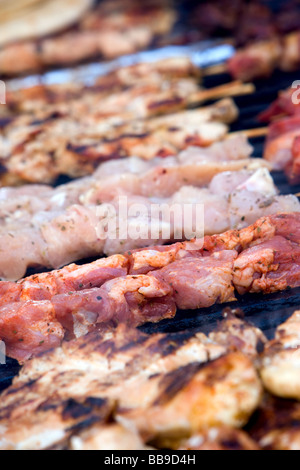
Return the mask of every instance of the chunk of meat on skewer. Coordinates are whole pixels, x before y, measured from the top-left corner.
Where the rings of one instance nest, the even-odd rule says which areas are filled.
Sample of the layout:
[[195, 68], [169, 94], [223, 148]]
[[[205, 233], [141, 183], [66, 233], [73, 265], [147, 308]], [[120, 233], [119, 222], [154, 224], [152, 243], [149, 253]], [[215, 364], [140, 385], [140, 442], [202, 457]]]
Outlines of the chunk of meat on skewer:
[[[32, 449], [97, 447], [99, 443], [98, 435], [112, 438], [121, 432], [119, 444], [110, 440], [111, 445], [130, 445], [135, 434], [135, 443], [140, 438], [143, 443], [154, 442], [159, 445], [168, 442], [171, 448], [178, 448], [178, 443], [211, 427], [221, 427], [238, 428], [246, 424], [261, 400], [262, 388], [256, 371], [250, 359], [244, 353], [244, 349], [249, 352], [248, 337], [253, 345], [252, 334], [257, 330], [239, 319], [239, 328], [235, 319], [229, 318], [221, 326], [224, 341], [227, 329], [232, 345], [219, 344], [200, 333], [187, 332], [170, 334], [145, 335], [136, 330], [120, 328], [102, 333], [94, 332], [81, 339], [63, 344], [62, 346], [27, 363], [9, 389], [1, 395], [0, 416], [0, 445], [2, 449]], [[237, 327], [246, 342], [235, 343], [232, 339], [233, 331], [239, 336]], [[120, 429], [120, 422], [128, 431]], [[119, 422], [119, 427], [115, 428], [115, 422]]]
[[[240, 292], [275, 292], [300, 285], [299, 255], [299, 214], [285, 214], [260, 219], [256, 224], [240, 231], [236, 230], [202, 239], [164, 247], [158, 247], [127, 254], [129, 261], [113, 258], [127, 270], [128, 275], [105, 281], [105, 276], [117, 275], [116, 271], [110, 272], [106, 263], [102, 267], [105, 275], [99, 277], [104, 284], [99, 287], [90, 288], [72, 280], [71, 287], [79, 290], [67, 292], [61, 287], [57, 288], [57, 278], [62, 283], [65, 276], [68, 281], [72, 272], [78, 275], [83, 271], [85, 277], [91, 269], [90, 279], [95, 279], [92, 270], [99, 274], [99, 265], [93, 264], [79, 269], [75, 266], [61, 271], [62, 275], [59, 279], [59, 272], [50, 273], [47, 282], [56, 286], [50, 299], [47, 289], [39, 290], [34, 288], [45, 275], [39, 275], [17, 284], [3, 282], [1, 289], [3, 293], [0, 314], [0, 337], [6, 342], [8, 354], [23, 361], [32, 356], [36, 350], [36, 341], [32, 352], [32, 333], [46, 336], [45, 346], [41, 337], [39, 343], [40, 351], [47, 350], [48, 338], [51, 332], [40, 327], [39, 322], [41, 317], [51, 315], [52, 321], [64, 326], [66, 337], [80, 336], [97, 327], [102, 327], [106, 324], [128, 323], [135, 326], [150, 321], [156, 322], [174, 316], [177, 308], [192, 309], [210, 306], [218, 302], [234, 301], [234, 287]], [[27, 333], [28, 325], [22, 321], [22, 332], [17, 329], [19, 315], [31, 318], [31, 325]], [[32, 312], [39, 310], [36, 324]], [[136, 271], [145, 273], [136, 275], [131, 274]], [[21, 300], [24, 293], [27, 300]], [[62, 341], [59, 334], [56, 341]], [[289, 231], [293, 224], [293, 232]]]

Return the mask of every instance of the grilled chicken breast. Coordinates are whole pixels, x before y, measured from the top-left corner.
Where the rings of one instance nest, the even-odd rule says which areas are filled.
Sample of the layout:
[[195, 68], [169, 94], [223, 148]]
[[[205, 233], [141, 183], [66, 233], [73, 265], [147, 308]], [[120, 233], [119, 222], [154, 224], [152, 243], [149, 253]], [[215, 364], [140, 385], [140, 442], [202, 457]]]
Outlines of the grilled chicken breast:
[[[137, 331], [122, 328], [104, 333], [95, 332], [86, 337], [68, 343], [27, 363], [12, 386], [2, 394], [0, 408], [0, 445], [2, 449], [45, 449], [57, 446], [77, 448], [99, 447], [99, 439], [104, 435], [108, 440], [122, 433], [121, 442], [108, 444], [114, 448], [119, 445], [131, 448], [133, 438], [135, 446], [140, 446], [136, 433], [146, 442], [188, 437], [206, 427], [224, 425], [238, 428], [244, 425], [260, 402], [262, 389], [258, 376], [250, 358], [259, 347], [263, 337], [260, 332], [243, 321], [229, 317], [222, 326], [222, 337], [230, 330], [228, 345], [220, 344], [205, 335], [191, 332], [147, 336]], [[126, 434], [121, 428], [108, 424], [117, 421], [131, 431]], [[252, 354], [248, 358], [249, 347]]]
[[193, 436], [184, 442], [180, 446], [179, 450], [189, 450], [212, 451], [234, 451], [232, 450], [239, 451], [260, 450], [258, 444], [246, 433], [240, 430], [234, 429], [232, 428], [220, 427], [218, 428], [211, 428]]
[[[4, 215], [0, 223], [0, 243], [7, 246], [7, 251], [0, 253], [0, 275], [2, 279], [14, 280], [23, 277], [27, 268], [33, 266], [44, 266], [48, 268], [58, 268], [71, 262], [92, 256], [109, 255], [169, 242], [222, 232], [234, 228], [242, 228], [256, 221], [258, 217], [276, 212], [300, 212], [300, 204], [295, 196], [279, 196], [269, 172], [265, 169], [250, 171], [224, 172], [214, 177], [208, 187], [183, 186], [169, 197], [155, 197], [160, 191], [160, 178], [165, 183], [170, 178], [169, 186], [163, 185], [161, 189], [164, 194], [179, 185], [183, 175], [178, 176], [185, 166], [177, 165], [178, 179], [175, 174], [176, 168], [165, 166], [161, 169], [157, 168], [138, 175], [130, 173], [120, 175], [120, 185], [116, 184], [117, 176], [82, 182], [43, 192], [39, 198], [39, 189], [34, 196], [16, 191], [16, 199], [0, 201], [0, 215]], [[150, 197], [141, 196], [140, 192], [146, 193], [147, 185], [154, 190]], [[183, 219], [186, 207], [190, 210], [190, 218]], [[144, 208], [140, 213], [135, 210], [136, 206]], [[158, 173], [158, 177], [152, 182], [152, 177]], [[19, 263], [12, 263], [15, 258]], [[3, 196], [8, 193], [4, 189]]]

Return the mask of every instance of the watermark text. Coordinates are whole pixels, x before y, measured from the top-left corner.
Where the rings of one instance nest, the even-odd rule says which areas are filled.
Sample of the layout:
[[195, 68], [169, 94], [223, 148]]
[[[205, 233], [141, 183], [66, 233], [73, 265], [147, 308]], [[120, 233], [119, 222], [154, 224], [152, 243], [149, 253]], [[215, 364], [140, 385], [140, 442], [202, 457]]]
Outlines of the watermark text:
[[5, 105], [6, 103], [6, 86], [4, 82], [0, 80], [0, 103], [1, 105]]
[[292, 85], [292, 89], [296, 90], [292, 93], [292, 101], [294, 105], [299, 105], [300, 103], [300, 80], [296, 80], [298, 81], [294, 81], [294, 83]]

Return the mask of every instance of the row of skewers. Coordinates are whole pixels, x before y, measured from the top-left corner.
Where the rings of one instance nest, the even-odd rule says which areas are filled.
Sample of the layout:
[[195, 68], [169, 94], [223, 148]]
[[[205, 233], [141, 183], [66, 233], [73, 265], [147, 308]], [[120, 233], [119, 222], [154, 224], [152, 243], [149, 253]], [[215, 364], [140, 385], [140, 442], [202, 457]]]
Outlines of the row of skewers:
[[[11, 387], [0, 398], [0, 449], [7, 449], [194, 449], [217, 448], [274, 449], [300, 448], [297, 428], [299, 407], [296, 401], [300, 398], [298, 381], [299, 312], [279, 328], [275, 340], [268, 342], [263, 333], [230, 312], [218, 330], [207, 336], [193, 331], [176, 334], [143, 335], [135, 327], [148, 323], [173, 318], [177, 311], [205, 309], [217, 303], [235, 302], [238, 295], [273, 293], [300, 287], [300, 204], [296, 195], [280, 196], [269, 171], [285, 168], [293, 182], [297, 182], [297, 130], [284, 123], [297, 120], [298, 108], [290, 105], [291, 92], [283, 92], [276, 103], [260, 119], [272, 121], [264, 159], [254, 159], [248, 137], [266, 133], [266, 128], [244, 133], [230, 133], [229, 125], [238, 118], [239, 111], [231, 97], [254, 92], [254, 84], [237, 81], [212, 89], [199, 88], [201, 73], [187, 58], [177, 58], [154, 63], [121, 68], [101, 78], [90, 87], [78, 84], [44, 85], [9, 93], [6, 106], [1, 108], [0, 127], [1, 178], [0, 205], [0, 337], [5, 342], [7, 355], [25, 365]], [[116, 241], [109, 234], [99, 238], [99, 229], [107, 226], [105, 205], [117, 205], [123, 195], [132, 204], [138, 202], [147, 206], [159, 202], [168, 205], [204, 204], [204, 231], [191, 240], [175, 243], [176, 219], [168, 221], [170, 238], [164, 239], [161, 218], [142, 218], [136, 213], [128, 222], [129, 226], [145, 225], [148, 236], [134, 241], [125, 233]], [[68, 264], [77, 260], [105, 255], [109, 256], [82, 265]], [[50, 186], [62, 175], [77, 179], [55, 187]], [[256, 410], [261, 419], [253, 425], [248, 424]], [[26, 277], [28, 267], [43, 272]], [[261, 424], [265, 415], [273, 418], [268, 424]], [[153, 227], [157, 228], [157, 238], [152, 238]], [[193, 107], [205, 103], [203, 109]]]

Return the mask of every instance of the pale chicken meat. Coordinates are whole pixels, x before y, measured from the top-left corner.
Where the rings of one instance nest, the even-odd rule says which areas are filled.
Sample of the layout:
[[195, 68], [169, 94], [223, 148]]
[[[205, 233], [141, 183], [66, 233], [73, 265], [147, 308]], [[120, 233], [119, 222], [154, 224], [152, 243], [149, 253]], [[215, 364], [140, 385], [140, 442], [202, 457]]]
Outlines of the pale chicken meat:
[[169, 106], [173, 105], [171, 97], [188, 97], [188, 93], [199, 91], [200, 71], [186, 55], [152, 63], [141, 63], [127, 67], [120, 67], [100, 77], [91, 85], [74, 82], [50, 85], [42, 84], [27, 88], [7, 90], [6, 104], [0, 108], [1, 126], [8, 126], [12, 120], [20, 121], [20, 116], [28, 122], [34, 119], [43, 119], [48, 118], [55, 113], [61, 113], [65, 115], [80, 116], [80, 112], [83, 108], [100, 112], [99, 104], [105, 104], [105, 108], [115, 106], [111, 111], [119, 104], [119, 112], [135, 98], [144, 95], [148, 102], [151, 96], [154, 103], [158, 101], [156, 97], [158, 93], [170, 92], [170, 99]]
[[281, 37], [276, 35], [273, 39], [262, 41], [258, 41], [237, 51], [235, 55], [229, 60], [228, 65], [229, 71], [234, 78], [246, 81], [262, 78], [268, 78], [278, 68], [284, 71], [293, 71], [298, 69], [300, 62], [300, 33], [297, 31]]
[[[267, 215], [276, 212], [300, 212], [300, 204], [295, 196], [278, 196], [276, 188], [267, 170], [261, 169], [254, 171], [225, 172], [215, 176], [208, 187], [201, 185], [201, 178], [197, 182], [195, 177], [207, 163], [205, 159], [202, 165], [200, 153], [200, 162], [187, 165], [168, 162], [162, 167], [157, 167], [141, 173], [143, 165], [133, 166], [133, 173], [124, 173], [124, 166], [119, 168], [120, 174], [112, 177], [106, 177], [107, 167], [98, 182], [96, 174], [93, 179], [80, 181], [52, 190], [45, 188], [40, 197], [22, 194], [20, 190], [16, 190], [16, 199], [0, 202], [0, 243], [11, 248], [0, 253], [0, 274], [2, 279], [13, 280], [21, 278], [29, 266], [44, 266], [50, 268], [57, 268], [77, 260], [100, 255], [110, 255], [148, 246], [219, 233], [234, 228], [242, 228], [252, 223], [263, 214]], [[215, 171], [217, 174], [224, 166], [218, 164]], [[186, 185], [195, 181], [196, 186]], [[3, 197], [8, 192], [3, 188]], [[184, 214], [188, 206], [190, 213]], [[135, 173], [136, 168], [140, 170], [139, 174]]]
[[69, 447], [70, 445], [70, 450], [77, 451], [101, 451], [114, 450], [116, 451], [121, 450], [132, 451], [151, 450], [151, 448], [144, 443], [137, 431], [130, 429], [130, 425], [128, 428], [118, 423], [106, 424], [100, 422], [97, 426], [97, 423], [86, 430], [71, 437]]
[[274, 395], [283, 398], [300, 400], [300, 382], [298, 373], [300, 360], [300, 314], [298, 310], [283, 324], [277, 328], [275, 339], [268, 344], [263, 355], [260, 373], [265, 387], [269, 391]]
[[103, 98], [114, 92], [114, 93], [137, 87], [137, 83], [144, 86], [148, 85], [152, 91], [156, 88], [162, 90], [162, 86], [166, 89], [173, 83], [180, 82], [181, 79], [199, 81], [201, 80], [201, 72], [186, 55], [166, 59], [148, 63], [140, 63], [130, 66], [125, 66], [116, 68], [104, 75], [97, 78], [93, 85], [87, 85], [80, 83], [71, 82], [51, 85], [41, 84], [32, 87], [15, 90], [8, 90], [6, 107], [1, 108], [1, 113], [8, 113], [12, 111], [24, 112], [34, 114], [43, 108], [47, 110], [58, 104], [65, 105], [64, 109], [68, 109], [69, 104], [74, 102], [75, 99], [80, 101], [87, 99], [90, 94], [98, 96]]
[[300, 179], [300, 122], [298, 113], [296, 112], [290, 117], [286, 117], [277, 120], [270, 125], [264, 152], [264, 158], [270, 162], [275, 170], [284, 170], [290, 183], [293, 184], [298, 184]]
[[232, 428], [220, 427], [212, 427], [212, 428], [205, 430], [201, 433], [195, 435], [187, 440], [182, 442], [180, 448], [177, 450], [186, 450], [193, 451], [195, 450], [202, 451], [256, 451], [260, 449], [257, 443], [248, 435], [243, 431]]
[[[159, 334], [148, 336], [137, 331], [120, 328], [114, 332], [92, 333], [87, 337], [69, 343], [30, 362], [23, 368], [11, 387], [1, 395], [0, 416], [0, 449], [30, 449], [39, 450], [52, 448], [93, 449], [103, 448], [105, 444], [112, 449], [132, 449], [132, 445], [140, 448], [153, 441], [158, 445], [166, 440], [176, 440], [191, 436], [206, 427], [223, 426], [238, 428], [244, 426], [261, 401], [262, 388], [255, 368], [243, 349], [247, 347], [248, 331], [255, 331], [252, 326], [240, 321], [237, 333], [242, 339], [239, 348], [221, 345], [200, 333], [187, 332], [172, 334]], [[222, 327], [223, 335], [230, 326], [232, 319], [228, 319]]]

